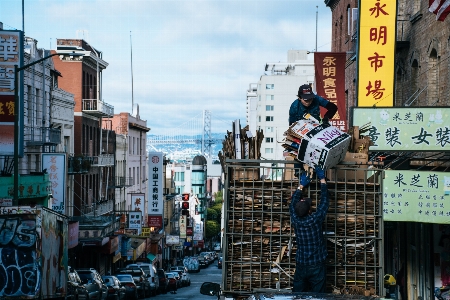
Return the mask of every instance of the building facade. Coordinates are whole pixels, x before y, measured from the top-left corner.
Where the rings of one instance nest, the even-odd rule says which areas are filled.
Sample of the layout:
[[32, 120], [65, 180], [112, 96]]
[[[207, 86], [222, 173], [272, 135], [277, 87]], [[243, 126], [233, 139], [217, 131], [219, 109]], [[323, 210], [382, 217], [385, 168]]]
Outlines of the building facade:
[[[450, 83], [450, 62], [448, 58], [450, 27], [450, 19], [445, 17], [440, 21], [429, 9], [433, 1], [418, 0], [414, 1], [396, 1], [397, 7], [395, 57], [395, 74], [393, 74], [395, 85], [393, 99], [394, 107], [428, 108], [435, 107], [438, 115], [439, 107], [449, 107]], [[435, 290], [449, 284], [450, 273], [446, 271], [448, 247], [444, 241], [449, 241], [448, 234], [450, 230], [449, 225], [430, 222], [384, 222], [384, 272], [395, 276], [398, 284], [398, 299], [434, 299]], [[357, 55], [358, 43], [358, 0], [326, 0], [326, 5], [332, 10], [332, 52], [347, 52], [345, 79], [347, 111], [350, 117], [351, 108], [357, 105], [357, 69], [358, 59]], [[445, 153], [410, 153], [399, 153], [411, 157], [397, 167], [405, 170], [414, 169], [441, 171], [447, 172], [448, 164], [436, 158]], [[437, 5], [445, 1], [434, 1]]]
[[[74, 147], [73, 156], [69, 157], [69, 176], [73, 177], [74, 182], [73, 193], [73, 220], [79, 221], [79, 244], [69, 252], [69, 262], [74, 268], [85, 267], [93, 267], [103, 274], [114, 268], [113, 263], [118, 247], [118, 237], [113, 234], [118, 228], [119, 222], [113, 213], [115, 198], [115, 169], [114, 162], [116, 137], [111, 127], [103, 124], [103, 118], [114, 116], [114, 107], [102, 101], [102, 88], [101, 73], [109, 64], [102, 59], [102, 53], [84, 40], [76, 39], [57, 39], [57, 48], [52, 52], [59, 54], [53, 57], [53, 61], [56, 67], [61, 73], [60, 87], [73, 94], [75, 103], [74, 112]], [[65, 53], [69, 59], [72, 52], [80, 56], [72, 60], [67, 59]], [[83, 260], [74, 258], [83, 256]]]
[[304, 50], [288, 50], [287, 62], [283, 63], [266, 63], [264, 76], [263, 74], [257, 84], [256, 99], [254, 89], [252, 84], [247, 92], [247, 121], [251, 132], [254, 133], [259, 129], [263, 130], [264, 134], [264, 139], [261, 146], [261, 155], [263, 159], [272, 160], [282, 160], [284, 148], [282, 146], [283, 135], [289, 126], [289, 108], [293, 101], [297, 99], [298, 89], [302, 84], [314, 83], [314, 61], [307, 59], [308, 51]]

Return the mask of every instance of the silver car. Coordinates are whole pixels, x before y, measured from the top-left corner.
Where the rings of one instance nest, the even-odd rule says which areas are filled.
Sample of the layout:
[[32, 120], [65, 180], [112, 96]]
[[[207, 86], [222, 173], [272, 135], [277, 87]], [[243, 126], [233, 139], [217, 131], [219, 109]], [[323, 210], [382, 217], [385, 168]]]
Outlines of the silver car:
[[78, 269], [77, 272], [82, 282], [87, 290], [89, 294], [89, 299], [104, 300], [107, 296], [107, 288], [102, 279], [99, 273], [93, 268], [87, 269]]

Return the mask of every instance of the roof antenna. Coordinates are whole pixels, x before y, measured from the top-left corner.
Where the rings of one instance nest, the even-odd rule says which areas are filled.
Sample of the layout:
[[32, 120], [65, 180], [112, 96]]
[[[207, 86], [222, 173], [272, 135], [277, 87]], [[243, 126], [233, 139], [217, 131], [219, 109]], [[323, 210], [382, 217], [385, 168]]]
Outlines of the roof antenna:
[[134, 98], [133, 89], [134, 91], [133, 86], [133, 69], [132, 52], [132, 45], [131, 34], [131, 30], [130, 32], [130, 39], [131, 55], [131, 79], [132, 95], [132, 110], [131, 115], [133, 115], [134, 111]]

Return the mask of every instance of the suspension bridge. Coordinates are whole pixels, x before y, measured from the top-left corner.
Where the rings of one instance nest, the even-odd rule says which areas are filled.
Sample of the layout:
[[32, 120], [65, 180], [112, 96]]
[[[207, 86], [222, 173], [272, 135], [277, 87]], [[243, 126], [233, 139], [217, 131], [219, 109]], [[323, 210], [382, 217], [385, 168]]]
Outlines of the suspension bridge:
[[[231, 128], [232, 124], [231, 122], [226, 122], [217, 118], [214, 120], [215, 124], [215, 128], [223, 128], [223, 132], [211, 133], [212, 123], [212, 115], [210, 111], [205, 110], [200, 114], [195, 116], [188, 121], [182, 124], [177, 128], [158, 135], [147, 134], [147, 151], [156, 151], [168, 153], [169, 155], [176, 151], [182, 151], [189, 152], [193, 154], [201, 154], [207, 157], [213, 157], [218, 153], [213, 153], [213, 148], [221, 148], [223, 139], [224, 140], [227, 128]], [[194, 147], [187, 147], [184, 145], [198, 145]]]

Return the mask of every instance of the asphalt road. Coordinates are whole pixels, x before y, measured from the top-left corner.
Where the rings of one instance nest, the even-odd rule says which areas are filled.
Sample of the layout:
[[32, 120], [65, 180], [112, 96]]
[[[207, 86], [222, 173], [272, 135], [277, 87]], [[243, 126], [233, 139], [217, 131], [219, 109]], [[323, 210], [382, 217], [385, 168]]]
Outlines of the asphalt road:
[[161, 294], [147, 299], [153, 299], [157, 300], [162, 299], [185, 300], [189, 299], [196, 300], [214, 300], [218, 299], [214, 296], [208, 296], [200, 294], [200, 289], [201, 285], [205, 282], [213, 282], [221, 284], [222, 278], [222, 269], [217, 269], [217, 260], [215, 260], [213, 264], [209, 265], [207, 268], [201, 269], [199, 273], [189, 273], [191, 281], [191, 285], [186, 287], [179, 288], [176, 294], [169, 293], [165, 294]]

